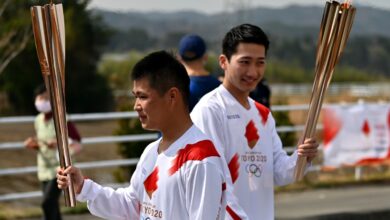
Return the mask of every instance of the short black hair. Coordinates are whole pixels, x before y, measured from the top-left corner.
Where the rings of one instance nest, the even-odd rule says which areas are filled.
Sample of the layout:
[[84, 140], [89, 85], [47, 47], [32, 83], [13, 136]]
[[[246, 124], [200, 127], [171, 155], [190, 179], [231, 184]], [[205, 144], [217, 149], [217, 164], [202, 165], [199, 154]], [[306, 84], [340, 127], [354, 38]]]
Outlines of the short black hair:
[[253, 43], [265, 46], [265, 52], [267, 53], [270, 43], [268, 38], [264, 31], [260, 27], [250, 24], [241, 24], [241, 25], [234, 27], [228, 32], [226, 34], [223, 40], [222, 47], [222, 53], [228, 58], [229, 62], [231, 57], [237, 50], [238, 43]]
[[150, 54], [145, 57], [136, 63], [132, 71], [131, 76], [132, 80], [138, 80], [146, 77], [148, 78], [150, 87], [156, 90], [160, 95], [164, 95], [170, 88], [175, 87], [182, 93], [183, 101], [186, 106], [188, 106], [189, 101], [189, 86], [190, 80], [185, 68], [173, 55], [165, 51], [158, 51]]
[[34, 93], [34, 97], [38, 97], [36, 96], [41, 95], [47, 91], [45, 84], [41, 84], [35, 88]]

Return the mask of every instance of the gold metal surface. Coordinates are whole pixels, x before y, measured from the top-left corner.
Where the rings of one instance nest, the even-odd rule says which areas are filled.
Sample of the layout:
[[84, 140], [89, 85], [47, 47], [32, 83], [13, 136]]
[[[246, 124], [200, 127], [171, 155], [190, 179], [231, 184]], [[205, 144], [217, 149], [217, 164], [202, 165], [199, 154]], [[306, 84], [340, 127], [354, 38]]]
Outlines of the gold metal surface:
[[[52, 107], [59, 155], [61, 168], [67, 168], [72, 164], [69, 152], [68, 133], [66, 117], [65, 86], [65, 30], [63, 9], [61, 4], [55, 4], [51, 3], [43, 6], [35, 6], [31, 7], [32, 23], [36, 47], [38, 57], [46, 87], [49, 92], [51, 105]], [[76, 205], [75, 193], [72, 180], [70, 182], [70, 186], [64, 190], [65, 200], [66, 206], [75, 207]]]
[[[332, 1], [330, 2], [326, 2], [321, 23], [317, 45], [315, 73], [315, 77], [312, 89], [307, 119], [305, 124], [305, 128], [303, 134], [298, 143], [298, 145], [303, 144], [305, 139], [314, 137], [317, 123], [325, 94], [330, 82], [336, 65], [344, 49], [351, 30], [356, 10], [352, 5], [346, 3], [341, 4], [336, 1]], [[296, 181], [302, 180], [307, 163], [307, 157], [298, 156], [297, 163], [294, 175]]]

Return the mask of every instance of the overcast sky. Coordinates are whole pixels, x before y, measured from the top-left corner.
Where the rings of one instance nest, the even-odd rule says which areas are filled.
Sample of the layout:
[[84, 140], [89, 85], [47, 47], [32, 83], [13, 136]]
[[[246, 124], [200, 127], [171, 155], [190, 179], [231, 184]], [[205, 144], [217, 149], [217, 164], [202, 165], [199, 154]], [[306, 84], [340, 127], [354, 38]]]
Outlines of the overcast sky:
[[[239, 0], [168, 0], [98, 0], [92, 0], [90, 6], [90, 7], [108, 10], [123, 11], [155, 11], [155, 10], [167, 12], [168, 11], [175, 11], [185, 9], [190, 9], [206, 13], [212, 13], [230, 10], [235, 7], [234, 5], [238, 2], [242, 2], [253, 7], [261, 6], [266, 7], [281, 7], [292, 4], [309, 5], [318, 5], [323, 6], [327, 0]], [[351, 2], [355, 5], [368, 5], [379, 8], [390, 10], [390, 0], [354, 0]], [[344, 2], [344, 0], [339, 0], [339, 2]]]

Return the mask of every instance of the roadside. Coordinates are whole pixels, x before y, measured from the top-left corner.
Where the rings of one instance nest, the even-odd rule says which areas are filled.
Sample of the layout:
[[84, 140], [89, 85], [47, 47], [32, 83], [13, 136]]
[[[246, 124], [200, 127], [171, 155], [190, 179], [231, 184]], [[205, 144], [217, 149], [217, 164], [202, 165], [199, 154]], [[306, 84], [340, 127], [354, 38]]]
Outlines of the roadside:
[[276, 214], [276, 219], [281, 220], [295, 220], [299, 219], [304, 220], [328, 220], [349, 219], [353, 220], [368, 219], [372, 219], [379, 220], [390, 219], [390, 184], [379, 185], [348, 186], [326, 189], [317, 189], [300, 192], [288, 192], [278, 193], [275, 198]]
[[[325, 189], [314, 189], [298, 192], [280, 192], [275, 195], [275, 206], [276, 220], [362, 220], [368, 220], [372, 219], [379, 220], [386, 220], [390, 219], [390, 184], [376, 184], [372, 185], [347, 186]], [[65, 214], [63, 220], [94, 220], [101, 219], [86, 213], [80, 214]], [[41, 218], [20, 218], [27, 220], [38, 220]]]

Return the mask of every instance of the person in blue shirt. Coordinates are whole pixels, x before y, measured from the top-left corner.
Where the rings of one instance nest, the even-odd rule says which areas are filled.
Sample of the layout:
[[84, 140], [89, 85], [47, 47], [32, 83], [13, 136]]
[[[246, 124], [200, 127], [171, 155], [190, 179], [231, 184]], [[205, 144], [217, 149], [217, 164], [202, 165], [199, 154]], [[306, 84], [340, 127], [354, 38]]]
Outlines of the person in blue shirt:
[[185, 67], [188, 74], [190, 78], [190, 93], [189, 106], [190, 112], [202, 96], [214, 89], [220, 85], [220, 81], [215, 77], [211, 75], [205, 68], [206, 63], [208, 58], [206, 52], [206, 45], [203, 39], [197, 35], [192, 34], [184, 36], [180, 41], [179, 46], [179, 59]]

